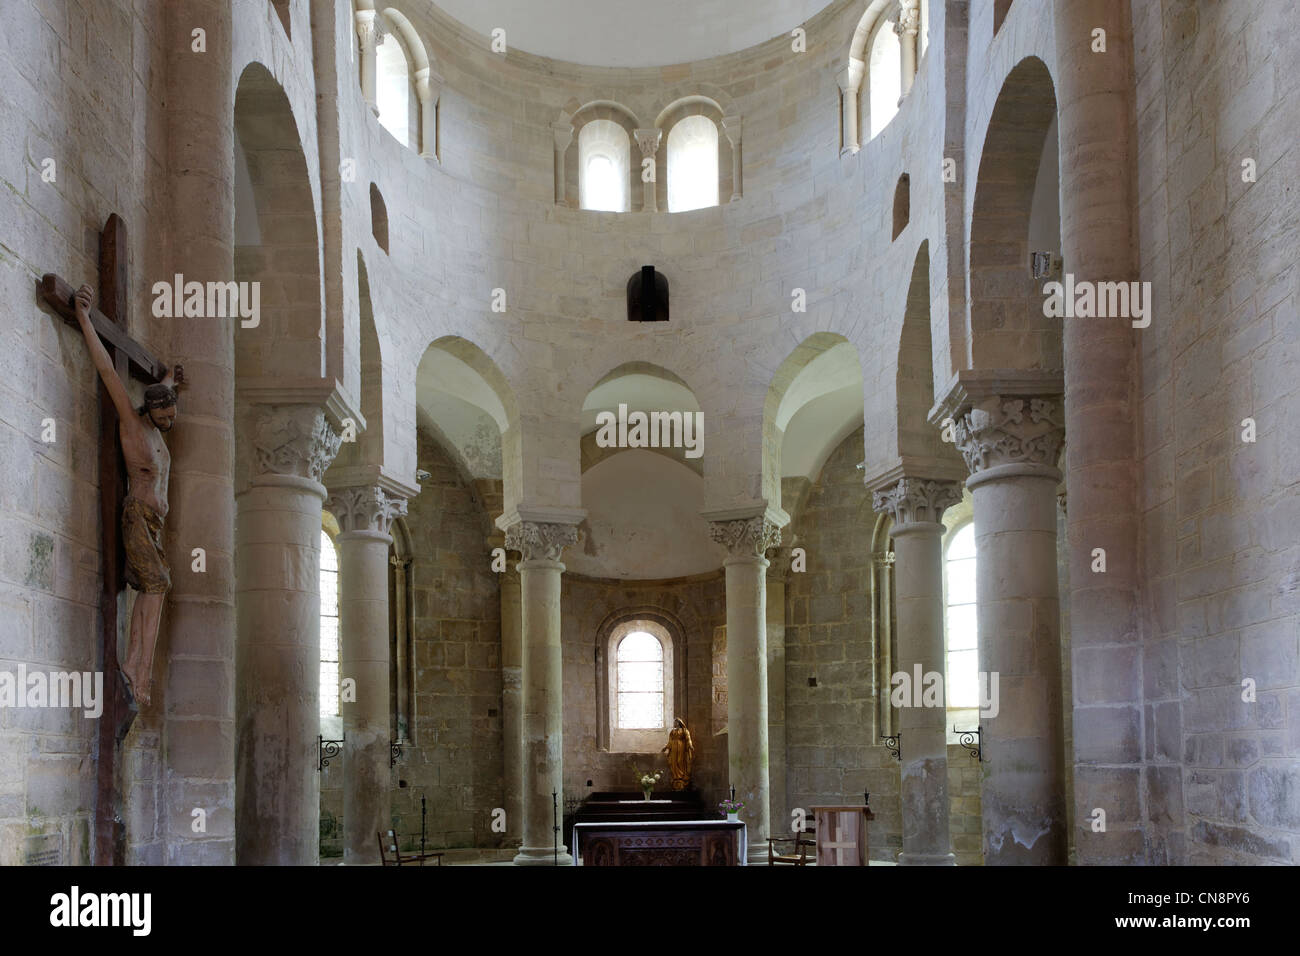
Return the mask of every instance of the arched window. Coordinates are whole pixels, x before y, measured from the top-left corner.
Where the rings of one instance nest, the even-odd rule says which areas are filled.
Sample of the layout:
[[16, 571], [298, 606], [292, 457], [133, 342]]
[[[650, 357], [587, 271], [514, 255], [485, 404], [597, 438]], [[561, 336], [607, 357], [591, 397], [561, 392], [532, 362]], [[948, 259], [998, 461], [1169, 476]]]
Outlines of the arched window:
[[600, 211], [625, 212], [630, 210], [628, 185], [629, 179], [630, 143], [626, 129], [609, 119], [594, 119], [583, 125], [579, 133], [579, 180], [581, 208]]
[[717, 124], [702, 114], [687, 117], [674, 124], [667, 138], [667, 183], [669, 212], [679, 212], [719, 205], [719, 136]]
[[678, 665], [673, 636], [663, 622], [647, 618], [628, 618], [613, 626], [603, 637], [598, 656], [598, 671], [603, 670], [603, 701], [600, 733], [602, 746], [610, 752], [658, 753], [678, 711], [684, 709], [685, 700], [675, 696], [675, 687], [685, 687], [683, 674], [675, 674]]
[[881, 132], [897, 112], [901, 93], [901, 46], [895, 30], [895, 20], [881, 18], [870, 43], [867, 67], [869, 138], [873, 138]]
[[338, 557], [332, 538], [322, 529], [320, 544], [320, 714], [322, 718], [335, 718], [339, 717], [340, 657], [340, 641], [338, 595]]
[[976, 555], [974, 523], [968, 522], [953, 533], [948, 545], [945, 562], [946, 628], [947, 650], [947, 706], [950, 710], [979, 708], [978, 663], [978, 637], [976, 591]]
[[646, 631], [632, 631], [620, 640], [616, 653], [616, 727], [627, 730], [660, 729], [664, 723], [664, 649], [659, 640]]
[[411, 81], [411, 69], [401, 42], [395, 35], [385, 34], [379, 40], [376, 56], [376, 105], [379, 111], [379, 122], [401, 143], [409, 147], [414, 146], [411, 135], [412, 126], [411, 119], [415, 99]]

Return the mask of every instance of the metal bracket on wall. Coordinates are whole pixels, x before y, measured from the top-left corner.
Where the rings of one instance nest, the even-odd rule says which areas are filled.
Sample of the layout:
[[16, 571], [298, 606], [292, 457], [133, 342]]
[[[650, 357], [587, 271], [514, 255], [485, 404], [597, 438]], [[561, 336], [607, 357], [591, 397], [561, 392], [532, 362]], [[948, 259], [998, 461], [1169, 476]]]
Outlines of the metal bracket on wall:
[[953, 726], [953, 733], [958, 735], [960, 745], [966, 749], [972, 758], [982, 763], [982, 748], [981, 729], [978, 725], [974, 730], [959, 731]]
[[890, 736], [881, 736], [880, 738], [889, 749], [892, 756], [901, 761], [901, 740], [902, 734], [900, 733]]
[[328, 765], [330, 760], [340, 755], [345, 738], [337, 740], [327, 740], [318, 735], [318, 772], [322, 771], [324, 767]]

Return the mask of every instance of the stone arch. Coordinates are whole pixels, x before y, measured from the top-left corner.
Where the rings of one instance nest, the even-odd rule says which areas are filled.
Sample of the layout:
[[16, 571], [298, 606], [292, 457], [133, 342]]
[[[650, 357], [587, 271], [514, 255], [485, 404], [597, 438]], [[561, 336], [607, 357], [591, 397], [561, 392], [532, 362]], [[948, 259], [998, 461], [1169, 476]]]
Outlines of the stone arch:
[[439, 138], [440, 96], [443, 81], [421, 35], [407, 17], [395, 7], [387, 6], [379, 14], [390, 34], [401, 42], [410, 70], [410, 80], [414, 98], [415, 115], [407, 120], [415, 133], [407, 144], [417, 149], [423, 158], [437, 158], [439, 154]]
[[897, 452], [902, 461], [922, 459], [932, 461], [939, 459], [950, 462], [960, 475], [963, 466], [953, 449], [942, 441], [942, 431], [926, 421], [935, 402], [930, 299], [930, 261], [927, 241], [922, 242], [916, 253], [909, 283], [899, 343], [896, 379], [896, 402]]
[[569, 137], [561, 152], [557, 149], [556, 160], [563, 174], [565, 204], [576, 208], [581, 205], [581, 176], [579, 143], [583, 127], [594, 120], [607, 120], [622, 128], [626, 133], [628, 141], [628, 155], [626, 188], [629, 201], [629, 211], [641, 208], [639, 151], [636, 147], [636, 131], [641, 124], [637, 116], [629, 107], [615, 101], [598, 99], [582, 104], [572, 98], [561, 111], [560, 115], [553, 127], [558, 137]]
[[910, 177], [908, 173], [902, 173], [899, 178], [896, 185], [893, 202], [893, 220], [891, 241], [896, 240], [909, 223], [910, 219]]
[[[970, 360], [972, 368], [1060, 369], [1063, 362], [1061, 320], [1044, 316], [1042, 288], [1032, 275], [1030, 263], [1031, 216], [1040, 175], [1059, 181], [1059, 168], [1042, 169], [1045, 147], [1056, 113], [1054, 86], [1047, 66], [1037, 57], [1027, 57], [1016, 65], [1003, 82], [984, 138], [971, 213], [968, 276]], [[1049, 179], [1044, 191], [1058, 195]], [[1055, 249], [1060, 249], [1059, 229], [1056, 225]]]
[[386, 205], [381, 192], [373, 181], [369, 188], [372, 228], [372, 233], [376, 242], [385, 253], [389, 253], [389, 221]]
[[240, 328], [235, 335], [237, 376], [241, 380], [255, 380], [268, 385], [285, 378], [322, 378], [326, 361], [326, 335], [322, 293], [320, 244], [310, 174], [289, 100], [281, 86], [263, 65], [253, 62], [242, 72], [237, 86], [234, 110], [236, 189], [234, 266], [236, 280], [260, 283], [260, 313], [258, 325]]
[[[681, 619], [670, 610], [654, 605], [627, 605], [608, 614], [596, 628], [596, 677], [598, 738], [602, 749], [614, 751], [611, 742], [612, 731], [609, 672], [613, 659], [611, 643], [615, 633], [621, 626], [632, 622], [645, 621], [653, 623], [666, 632], [671, 642], [672, 677], [672, 702], [677, 713], [665, 716], [670, 726], [674, 717], [685, 717], [687, 704], [687, 669], [688, 631]], [[662, 640], [662, 635], [654, 635]]]
[[[860, 144], [871, 140], [889, 122], [881, 123], [876, 131], [872, 132], [872, 115], [870, 107], [872, 99], [872, 51], [878, 37], [897, 10], [896, 0], [870, 0], [863, 11], [852, 36], [846, 65], [840, 76], [841, 93], [845, 100], [842, 111], [842, 145], [848, 151], [856, 151]], [[896, 102], [890, 113], [891, 120], [898, 107]], [[898, 87], [900, 96], [902, 83], [900, 72]]]
[[[430, 429], [470, 482], [483, 478], [501, 480], [505, 512], [516, 507], [523, 493], [523, 448], [519, 405], [509, 382], [493, 360], [477, 344], [455, 334], [438, 338], [425, 349], [417, 369], [416, 422]], [[454, 401], [470, 407], [461, 418], [459, 430], [452, 428], [442, 413], [455, 408]]]
[[585, 512], [583, 548], [566, 559], [574, 572], [593, 577], [647, 580], [686, 577], [715, 570], [717, 562], [702, 513], [705, 505], [705, 461], [710, 433], [697, 395], [685, 380], [663, 367], [645, 362], [626, 362], [607, 372], [585, 393], [580, 414], [581, 505]]
[[[851, 387], [853, 382], [836, 383], [843, 375], [818, 375], [812, 364], [824, 359], [821, 371], [843, 363], [851, 351], [857, 367], [858, 409], [860, 413], [863, 403], [861, 393], [861, 364], [857, 349], [843, 335], [822, 331], [808, 336], [781, 364], [774, 375], [764, 400], [762, 433], [763, 437], [761, 485], [764, 499], [773, 505], [781, 501], [784, 447], [787, 429], [796, 414], [814, 402], [843, 387]], [[845, 432], [825, 435], [822, 460], [848, 436]], [[840, 354], [833, 358], [828, 354], [838, 349]]]

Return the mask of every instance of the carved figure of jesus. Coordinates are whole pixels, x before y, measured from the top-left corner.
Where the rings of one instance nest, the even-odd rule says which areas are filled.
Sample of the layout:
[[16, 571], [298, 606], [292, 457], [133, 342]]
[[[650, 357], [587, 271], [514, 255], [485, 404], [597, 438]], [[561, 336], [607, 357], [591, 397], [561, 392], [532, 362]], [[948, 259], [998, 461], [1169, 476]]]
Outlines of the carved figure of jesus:
[[138, 592], [131, 618], [127, 657], [122, 671], [132, 695], [141, 707], [147, 707], [151, 699], [153, 662], [164, 601], [172, 583], [163, 547], [163, 523], [167, 514], [170, 455], [162, 436], [171, 430], [177, 413], [177, 387], [184, 379], [179, 365], [160, 383], [146, 387], [143, 406], [136, 410], [89, 318], [94, 292], [85, 284], [75, 294], [75, 314], [96, 367], [119, 417], [119, 436], [128, 476], [127, 496], [123, 505], [122, 536], [126, 559], [126, 582]]

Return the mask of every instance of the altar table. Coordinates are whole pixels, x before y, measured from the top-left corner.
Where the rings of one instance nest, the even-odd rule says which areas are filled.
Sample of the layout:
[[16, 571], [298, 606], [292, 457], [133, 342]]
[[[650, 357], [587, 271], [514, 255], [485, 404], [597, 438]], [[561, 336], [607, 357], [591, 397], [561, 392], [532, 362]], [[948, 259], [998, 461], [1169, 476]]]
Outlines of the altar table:
[[746, 866], [747, 830], [745, 823], [719, 820], [693, 820], [580, 823], [574, 825], [572, 853], [577, 866]]

